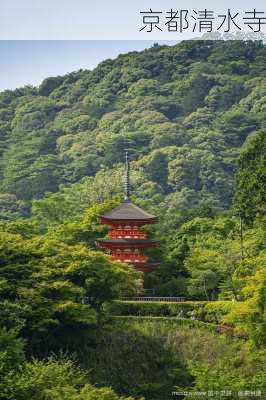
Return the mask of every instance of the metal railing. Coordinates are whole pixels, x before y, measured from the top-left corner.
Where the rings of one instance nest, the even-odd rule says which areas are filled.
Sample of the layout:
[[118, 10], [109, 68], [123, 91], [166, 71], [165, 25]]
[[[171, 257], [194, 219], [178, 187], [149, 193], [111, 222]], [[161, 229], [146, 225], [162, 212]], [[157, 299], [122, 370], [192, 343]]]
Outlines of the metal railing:
[[149, 296], [138, 296], [134, 297], [125, 297], [121, 298], [121, 300], [130, 301], [153, 301], [164, 302], [166, 301], [171, 302], [175, 301], [176, 302], [182, 302], [186, 300], [185, 297], [167, 297]]

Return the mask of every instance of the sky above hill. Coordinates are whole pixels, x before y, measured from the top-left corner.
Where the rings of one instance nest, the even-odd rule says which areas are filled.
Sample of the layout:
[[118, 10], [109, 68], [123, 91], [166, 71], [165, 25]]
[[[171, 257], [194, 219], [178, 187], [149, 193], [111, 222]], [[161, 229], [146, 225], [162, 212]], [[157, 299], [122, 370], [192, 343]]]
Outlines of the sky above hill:
[[[63, 75], [67, 73], [81, 69], [92, 69], [100, 62], [108, 58], [115, 58], [120, 54], [135, 50], [140, 51], [153, 45], [154, 41], [145, 41], [141, 40], [131, 41], [124, 41], [119, 41], [0, 41], [0, 91], [8, 89], [13, 89], [27, 85], [39, 85], [43, 79], [52, 76]], [[163, 41], [158, 43], [175, 44], [175, 41]]]

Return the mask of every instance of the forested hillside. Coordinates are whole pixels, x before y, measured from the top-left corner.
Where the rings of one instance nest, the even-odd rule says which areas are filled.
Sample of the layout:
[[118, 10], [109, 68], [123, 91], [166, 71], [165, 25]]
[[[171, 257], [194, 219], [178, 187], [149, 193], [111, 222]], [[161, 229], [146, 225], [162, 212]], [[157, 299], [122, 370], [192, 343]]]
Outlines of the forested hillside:
[[[47, 78], [38, 88], [28, 87], [0, 93], [0, 400], [13, 400], [169, 400], [173, 391], [212, 391], [212, 399], [221, 399], [221, 391], [232, 391], [226, 398], [238, 400], [240, 391], [256, 391], [256, 397], [266, 394], [265, 360], [266, 324], [265, 180], [266, 166], [265, 114], [266, 108], [265, 45], [261, 42], [192, 41], [169, 47], [156, 45], [142, 52], [133, 52], [101, 63], [93, 71], [81, 70], [62, 77]], [[95, 239], [106, 236], [107, 228], [99, 224], [99, 216], [122, 201], [125, 148], [129, 150], [131, 165], [132, 196], [135, 203], [158, 216], [158, 224], [147, 228], [150, 235], [160, 241], [160, 247], [152, 250], [150, 256], [161, 265], [159, 269], [145, 277], [145, 287], [155, 289], [158, 296], [182, 296], [186, 301], [178, 303], [148, 303], [117, 301], [123, 296], [132, 296], [138, 291], [140, 275], [130, 266], [112, 260], [95, 247]], [[200, 398], [208, 399], [208, 393]]]
[[[234, 192], [234, 178], [240, 149], [247, 137], [263, 128], [265, 111], [265, 47], [259, 42], [237, 42], [185, 42], [172, 47], [156, 46], [142, 52], [122, 55], [114, 60], [106, 60], [92, 71], [82, 70], [63, 77], [48, 78], [37, 88], [27, 87], [13, 91], [6, 91], [0, 94], [0, 117], [1, 163], [0, 167], [1, 185], [0, 209], [2, 218], [10, 219], [30, 214], [30, 201], [47, 196], [47, 192], [63, 192], [65, 186], [81, 183], [73, 189], [79, 200], [79, 207], [83, 208], [97, 201], [106, 199], [121, 189], [120, 171], [125, 147], [130, 149], [134, 172], [135, 193], [137, 197], [164, 208], [188, 209], [204, 204], [219, 208], [226, 208], [230, 206]], [[110, 175], [113, 177], [112, 184], [108, 184]]]

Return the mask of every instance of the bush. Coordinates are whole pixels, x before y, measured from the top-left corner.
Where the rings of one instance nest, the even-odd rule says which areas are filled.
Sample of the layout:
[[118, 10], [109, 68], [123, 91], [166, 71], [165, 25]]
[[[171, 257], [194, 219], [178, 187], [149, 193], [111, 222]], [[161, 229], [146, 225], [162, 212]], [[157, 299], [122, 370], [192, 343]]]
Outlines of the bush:
[[141, 317], [133, 316], [114, 316], [113, 318], [117, 324], [121, 324], [125, 323], [125, 324], [134, 322], [139, 323], [137, 322], [144, 323], [162, 323], [166, 327], [172, 328], [178, 326], [182, 327], [197, 328], [206, 328], [213, 333], [217, 332], [217, 327], [215, 324], [207, 323], [197, 320], [195, 320], [188, 318], [162, 317], [145, 316]]
[[[91, 379], [99, 385], [104, 386], [111, 386], [118, 394], [126, 396], [130, 395], [139, 399], [140, 396], [144, 396], [146, 400], [163, 400], [167, 394], [170, 393], [175, 385], [182, 382], [185, 386], [191, 383], [191, 380], [184, 363], [180, 361], [179, 354], [172, 351], [165, 340], [165, 335], [152, 334], [149, 330], [141, 329], [144, 324], [140, 323], [141, 327], [135, 326], [135, 322], [131, 321], [115, 319], [109, 327], [103, 333], [99, 332], [97, 345], [91, 350], [85, 363], [86, 368], [91, 370]], [[138, 318], [136, 325], [140, 322]]]
[[229, 301], [217, 301], [213, 302], [209, 302], [205, 304], [204, 311], [205, 313], [204, 320], [208, 322], [212, 322], [219, 323], [223, 321], [223, 317], [230, 312], [231, 308], [232, 310], [233, 303]]
[[143, 316], [166, 317], [171, 317], [194, 318], [205, 322], [216, 323], [216, 324], [221, 322], [223, 316], [229, 312], [232, 304], [230, 301], [214, 301], [216, 302], [198, 301], [172, 302], [160, 302], [138, 301], [125, 301], [117, 300], [108, 305], [107, 312], [114, 316]]
[[109, 388], [96, 388], [89, 384], [86, 375], [71, 361], [66, 359], [58, 360], [51, 358], [45, 361], [39, 361], [35, 360], [21, 364], [19, 371], [15, 373], [12, 371], [4, 377], [1, 387], [1, 399], [12, 400], [10, 399], [23, 400], [86, 400], [133, 400], [132, 396], [126, 399], [117, 395]]

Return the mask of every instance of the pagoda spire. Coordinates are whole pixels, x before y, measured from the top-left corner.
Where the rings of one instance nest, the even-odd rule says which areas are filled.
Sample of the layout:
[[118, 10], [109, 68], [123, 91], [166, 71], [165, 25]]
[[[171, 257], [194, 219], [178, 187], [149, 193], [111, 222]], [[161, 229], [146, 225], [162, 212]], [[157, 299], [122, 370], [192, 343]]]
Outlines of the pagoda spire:
[[124, 185], [124, 200], [128, 202], [130, 202], [130, 166], [128, 154], [128, 151], [126, 151], [125, 154], [125, 168]]

